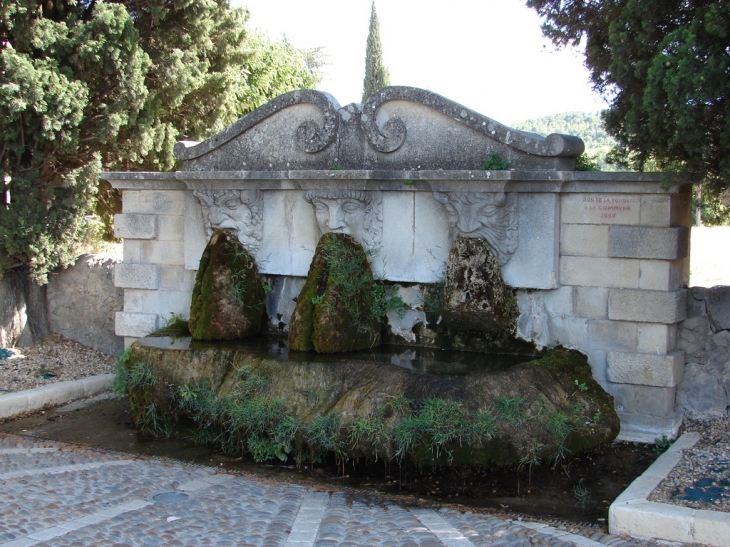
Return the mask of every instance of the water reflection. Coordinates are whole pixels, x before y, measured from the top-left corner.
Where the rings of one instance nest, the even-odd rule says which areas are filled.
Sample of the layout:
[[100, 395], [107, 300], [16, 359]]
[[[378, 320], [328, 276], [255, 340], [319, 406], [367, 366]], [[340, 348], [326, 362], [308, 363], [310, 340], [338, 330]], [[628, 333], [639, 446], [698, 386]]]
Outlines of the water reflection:
[[385, 345], [369, 350], [329, 354], [289, 350], [285, 338], [275, 337], [261, 337], [232, 341], [207, 341], [193, 340], [189, 337], [160, 337], [143, 339], [138, 342], [145, 346], [178, 350], [216, 349], [241, 350], [281, 361], [335, 362], [348, 361], [360, 361], [388, 363], [414, 371], [442, 375], [466, 375], [471, 373], [502, 370], [534, 358], [529, 356], [502, 354], [492, 354], [390, 345]]

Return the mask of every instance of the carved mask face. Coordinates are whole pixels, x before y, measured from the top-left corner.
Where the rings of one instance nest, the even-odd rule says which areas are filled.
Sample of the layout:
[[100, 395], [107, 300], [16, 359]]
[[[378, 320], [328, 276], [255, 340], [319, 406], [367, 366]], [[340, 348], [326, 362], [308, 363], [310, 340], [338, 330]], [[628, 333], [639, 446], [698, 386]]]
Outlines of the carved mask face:
[[257, 191], [253, 190], [224, 190], [222, 191], [195, 191], [194, 195], [201, 204], [207, 236], [211, 237], [214, 231], [219, 229], [234, 233], [240, 242], [254, 253], [260, 244], [261, 234], [261, 201]]
[[382, 205], [382, 199], [379, 192], [363, 192], [342, 190], [344, 191], [316, 191], [308, 192], [304, 198], [314, 206], [319, 235], [330, 232], [343, 233], [351, 235], [368, 250], [376, 251], [382, 236], [382, 218], [380, 210]]
[[514, 194], [451, 192], [445, 193], [437, 192], [433, 195], [445, 208], [448, 216], [449, 230], [449, 235], [452, 242], [459, 236], [470, 238], [484, 239], [490, 246], [496, 254], [500, 265], [505, 264], [514, 252], [517, 246], [518, 232], [516, 205]]

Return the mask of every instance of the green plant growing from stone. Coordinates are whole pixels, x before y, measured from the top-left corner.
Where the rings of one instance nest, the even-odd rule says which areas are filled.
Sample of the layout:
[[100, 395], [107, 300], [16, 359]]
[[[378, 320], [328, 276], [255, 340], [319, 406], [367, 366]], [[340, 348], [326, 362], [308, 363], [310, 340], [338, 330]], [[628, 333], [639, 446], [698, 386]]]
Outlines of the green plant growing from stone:
[[578, 387], [579, 391], [584, 392], [588, 390], [588, 388], [585, 382], [579, 382], [578, 380], [574, 380], [574, 384]]
[[487, 159], [481, 164], [480, 169], [483, 170], [507, 170], [511, 168], [511, 163], [508, 161], [503, 159], [496, 151], [492, 151], [489, 155]]
[[511, 397], [504, 395], [494, 399], [494, 404], [498, 417], [508, 421], [517, 425], [522, 425], [527, 418], [526, 414], [524, 412], [527, 403], [520, 397]]
[[580, 479], [578, 484], [574, 487], [573, 492], [574, 498], [577, 504], [581, 507], [586, 507], [595, 503], [589, 490], [585, 487], [583, 483], [583, 479]]
[[179, 314], [171, 312], [165, 322], [165, 326], [149, 334], [150, 337], [170, 337], [173, 341], [177, 338], [191, 335], [190, 334], [188, 321]]
[[414, 184], [414, 180], [412, 179], [404, 179], [404, 184], [409, 187], [412, 187]]
[[656, 438], [653, 448], [652, 447], [653, 452], [661, 454], [670, 448], [674, 441], [668, 438], [666, 434], [663, 434], [661, 438]]

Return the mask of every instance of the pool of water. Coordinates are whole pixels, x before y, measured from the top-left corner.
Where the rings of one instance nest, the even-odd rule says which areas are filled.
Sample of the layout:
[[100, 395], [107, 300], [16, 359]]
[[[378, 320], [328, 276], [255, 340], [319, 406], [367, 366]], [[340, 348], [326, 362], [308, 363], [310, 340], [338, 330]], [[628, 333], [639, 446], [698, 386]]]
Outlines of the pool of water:
[[261, 337], [230, 341], [208, 341], [194, 340], [190, 337], [158, 337], [144, 338], [138, 342], [143, 346], [179, 350], [226, 349], [248, 351], [263, 356], [282, 361], [337, 362], [342, 360], [353, 361], [384, 362], [419, 372], [441, 375], [466, 375], [476, 372], [484, 372], [500, 370], [535, 359], [531, 356], [506, 354], [493, 354], [391, 345], [383, 345], [372, 349], [342, 353], [329, 354], [289, 350], [284, 337]]

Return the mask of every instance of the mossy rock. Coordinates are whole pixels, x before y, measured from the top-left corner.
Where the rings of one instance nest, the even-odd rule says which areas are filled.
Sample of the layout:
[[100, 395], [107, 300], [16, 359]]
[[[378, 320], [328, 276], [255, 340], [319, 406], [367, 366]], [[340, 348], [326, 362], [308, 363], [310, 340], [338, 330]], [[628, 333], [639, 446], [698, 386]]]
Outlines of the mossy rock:
[[254, 258], [232, 234], [218, 229], [212, 236], [203, 253], [193, 290], [189, 324], [189, 329], [193, 338], [201, 340], [232, 340], [252, 336], [260, 332], [265, 312], [264, 297], [265, 293]]
[[488, 332], [493, 340], [510, 338], [515, 332], [519, 309], [512, 290], [504, 283], [496, 256], [484, 240], [458, 237], [452, 246], [447, 261], [441, 313], [445, 325], [456, 330]]
[[322, 353], [344, 352], [375, 347], [381, 344], [381, 319], [373, 313], [375, 285], [370, 264], [361, 245], [349, 235], [338, 233], [323, 234], [318, 244], [304, 285], [297, 299], [297, 303], [289, 325], [289, 349], [297, 351], [316, 351]]
[[[352, 458], [408, 459], [422, 465], [499, 466], [518, 465], [522, 462], [554, 460], [612, 441], [619, 432], [619, 420], [613, 408], [613, 400], [593, 379], [585, 355], [558, 347], [540, 359], [494, 372], [476, 372], [466, 376], [431, 375], [393, 365], [344, 359], [336, 362], [276, 361], [249, 350], [223, 348], [184, 349], [143, 340], [132, 345], [128, 367], [138, 363], [150, 363], [157, 381], [153, 388], [144, 390], [144, 405], [136, 405], [139, 413], [153, 403], [168, 421], [191, 415], [180, 405], [180, 393], [207, 393], [210, 407], [220, 414], [207, 413], [199, 425], [215, 438], [238, 438], [237, 450], [248, 451], [262, 459], [272, 456], [302, 458], [302, 454], [331, 453]], [[248, 410], [237, 415], [243, 420], [260, 412], [269, 419], [256, 434], [252, 445], [247, 444], [245, 428], [240, 431], [230, 430], [237, 407]], [[330, 424], [325, 444], [311, 433], [322, 421]], [[297, 432], [295, 437], [282, 442], [282, 428]], [[413, 443], [402, 442], [409, 434]]]

